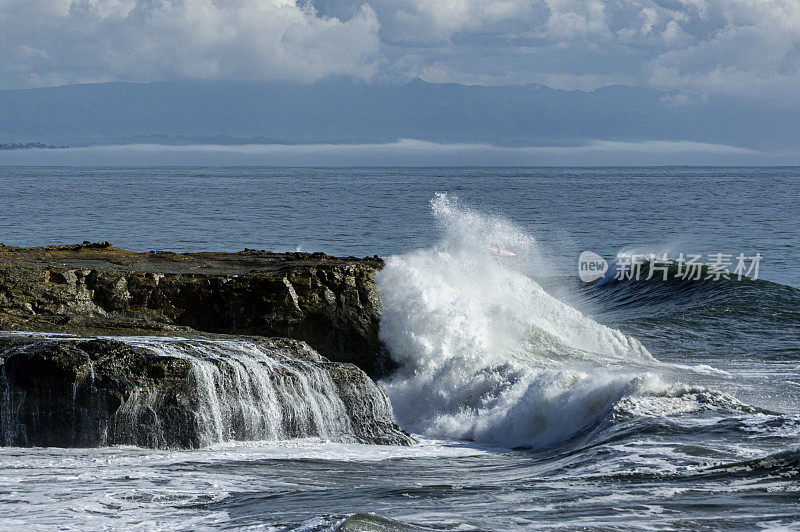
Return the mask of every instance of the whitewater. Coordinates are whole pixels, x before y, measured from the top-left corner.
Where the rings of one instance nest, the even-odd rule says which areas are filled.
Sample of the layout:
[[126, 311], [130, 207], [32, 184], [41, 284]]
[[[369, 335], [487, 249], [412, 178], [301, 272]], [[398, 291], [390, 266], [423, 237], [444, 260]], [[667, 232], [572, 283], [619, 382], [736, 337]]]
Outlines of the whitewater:
[[[466, 207], [444, 194], [438, 194], [430, 203], [440, 239], [432, 247], [389, 258], [377, 278], [383, 300], [381, 338], [400, 367], [397, 374], [383, 383], [400, 423], [411, 430], [430, 437], [460, 439], [509, 447], [539, 449], [561, 443], [593, 428], [607, 418], [624, 397], [628, 405], [641, 410], [639, 398], [648, 397], [651, 409], [660, 407], [654, 397], [674, 399], [685, 388], [663, 381], [663, 367], [638, 340], [597, 322], [548, 293], [533, 279], [549, 273], [546, 255], [534, 238], [503, 217], [489, 215]], [[504, 257], [489, 252], [490, 245], [513, 250], [517, 257]]]

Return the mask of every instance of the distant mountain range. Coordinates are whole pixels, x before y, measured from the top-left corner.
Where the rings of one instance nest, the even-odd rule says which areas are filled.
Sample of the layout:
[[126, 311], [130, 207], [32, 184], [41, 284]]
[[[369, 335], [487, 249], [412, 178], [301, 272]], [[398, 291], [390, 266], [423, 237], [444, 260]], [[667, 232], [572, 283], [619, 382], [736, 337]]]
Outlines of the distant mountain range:
[[30, 144], [82, 146], [101, 144], [156, 143], [160, 144], [333, 143], [385, 143], [407, 138], [443, 143], [487, 143], [501, 146], [578, 145], [592, 139], [620, 141], [683, 140], [773, 150], [800, 146], [800, 103], [789, 107], [727, 97], [690, 97], [630, 86], [611, 86], [589, 92], [557, 90], [540, 85], [493, 87], [434, 84], [417, 80], [404, 84], [372, 84], [336, 79], [310, 84], [251, 82], [104, 83], [33, 89], [0, 91], [0, 143], [9, 146]]

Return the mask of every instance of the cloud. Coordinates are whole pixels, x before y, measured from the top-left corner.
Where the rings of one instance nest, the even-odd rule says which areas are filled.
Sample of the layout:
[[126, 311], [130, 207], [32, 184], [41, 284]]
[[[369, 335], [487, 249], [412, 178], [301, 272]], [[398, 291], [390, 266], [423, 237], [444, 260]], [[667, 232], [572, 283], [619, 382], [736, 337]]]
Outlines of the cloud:
[[716, 93], [778, 99], [788, 98], [797, 101], [797, 88], [800, 83], [800, 3], [795, 0], [774, 0], [757, 2], [753, 0], [728, 0], [724, 2], [704, 2], [702, 12], [698, 12], [698, 19], [707, 23], [702, 33], [695, 31], [687, 45], [672, 47], [651, 60], [647, 66], [650, 83], [657, 88], [687, 90], [712, 94]]
[[719, 165], [768, 164], [797, 164], [800, 160], [800, 152], [765, 152], [726, 145], [684, 141], [656, 141], [634, 142], [592, 141], [580, 146], [541, 146], [505, 147], [479, 143], [459, 143], [445, 144], [409, 139], [391, 143], [379, 144], [239, 145], [193, 145], [185, 146], [139, 145], [95, 146], [85, 148], [39, 149], [0, 151], [0, 165], [269, 165], [292, 166], [386, 166], [483, 165], [493, 166], [582, 165], [666, 165], [706, 164]]
[[32, 86], [84, 81], [198, 79], [284, 79], [310, 81], [339, 74], [363, 79], [402, 80], [419, 77], [427, 80], [499, 85], [539, 82], [566, 89], [590, 89], [613, 83], [643, 85], [701, 95], [722, 94], [793, 103], [800, 78], [800, 1], [789, 0], [0, 0], [0, 86]]
[[[655, 88], [701, 94], [721, 94], [796, 102], [796, 87], [800, 79], [800, 2], [794, 0], [464, 0], [370, 0], [380, 20], [385, 53], [391, 58], [389, 66], [398, 76], [419, 77], [430, 81], [493, 84], [540, 82], [563, 89], [589, 89], [614, 83], [648, 85]], [[336, 1], [328, 0], [328, 9]]]
[[148, 81], [170, 79], [284, 79], [311, 81], [332, 75], [348, 75], [364, 79], [375, 75], [379, 55], [378, 22], [375, 12], [368, 6], [361, 7], [346, 21], [318, 15], [311, 6], [300, 6], [290, 0], [0, 0], [0, 82], [7, 86], [29, 86], [112, 80]]

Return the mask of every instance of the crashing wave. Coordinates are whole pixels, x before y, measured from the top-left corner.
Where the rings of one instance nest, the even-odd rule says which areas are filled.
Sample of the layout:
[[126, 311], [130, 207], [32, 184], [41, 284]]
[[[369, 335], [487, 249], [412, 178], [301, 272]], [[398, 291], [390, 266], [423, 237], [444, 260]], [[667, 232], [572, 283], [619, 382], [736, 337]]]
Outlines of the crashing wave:
[[[437, 195], [431, 203], [441, 238], [433, 247], [389, 258], [377, 278], [383, 300], [380, 336], [401, 369], [383, 384], [403, 427], [428, 436], [454, 438], [513, 447], [545, 447], [567, 440], [605, 420], [622, 398], [634, 395], [650, 395], [656, 400], [675, 401], [652, 374], [663, 367], [638, 340], [597, 322], [545, 291], [533, 278], [547, 270], [547, 263], [535, 239], [503, 218], [488, 216], [463, 206], [445, 195]], [[487, 252], [487, 243], [516, 252], [512, 259]]]

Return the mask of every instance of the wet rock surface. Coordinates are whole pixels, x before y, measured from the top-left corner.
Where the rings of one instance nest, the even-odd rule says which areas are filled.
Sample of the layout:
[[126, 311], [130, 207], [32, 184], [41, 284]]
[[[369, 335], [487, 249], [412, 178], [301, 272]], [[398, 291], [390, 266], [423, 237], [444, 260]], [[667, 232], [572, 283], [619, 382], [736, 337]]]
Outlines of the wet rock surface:
[[187, 335], [206, 333], [237, 335], [281, 336], [305, 341], [330, 360], [354, 363], [375, 377], [386, 372], [392, 367], [378, 340], [380, 296], [374, 282], [375, 272], [384, 266], [380, 258], [338, 258], [319, 253], [274, 253], [252, 250], [235, 253], [182, 253], [160, 252], [138, 253], [116, 248], [110, 242], [88, 243], [78, 245], [25, 248], [0, 246], [0, 330], [47, 331], [89, 335], [104, 334]]
[[224, 441], [275, 440], [303, 437], [320, 437], [335, 441], [406, 445], [413, 440], [394, 423], [391, 407], [385, 395], [366, 374], [351, 364], [330, 362], [303, 342], [285, 339], [231, 340], [134, 340], [59, 338], [22, 335], [0, 335], [0, 441], [1, 445], [83, 447], [126, 444], [157, 448], [196, 448]]
[[138, 253], [116, 248], [109, 241], [76, 245], [21, 248], [0, 245], [0, 332], [0, 369], [0, 441], [1, 445], [85, 447], [122, 444], [159, 448], [196, 448], [224, 441], [261, 440], [319, 437], [335, 441], [407, 445], [413, 440], [395, 424], [391, 406], [385, 395], [365, 372], [380, 376], [391, 369], [378, 338], [380, 297], [373, 278], [384, 263], [378, 258], [338, 258], [319, 253], [275, 253], [251, 250], [235, 253]]

